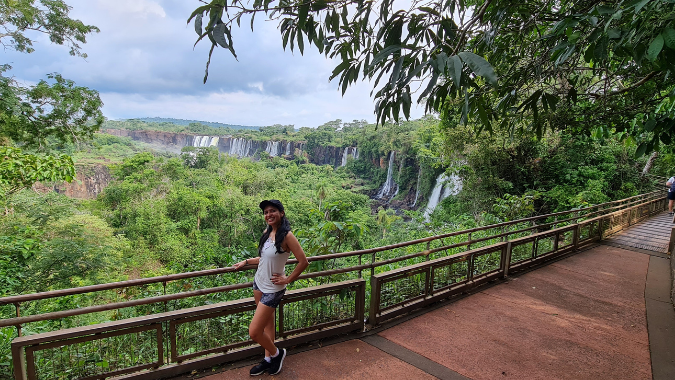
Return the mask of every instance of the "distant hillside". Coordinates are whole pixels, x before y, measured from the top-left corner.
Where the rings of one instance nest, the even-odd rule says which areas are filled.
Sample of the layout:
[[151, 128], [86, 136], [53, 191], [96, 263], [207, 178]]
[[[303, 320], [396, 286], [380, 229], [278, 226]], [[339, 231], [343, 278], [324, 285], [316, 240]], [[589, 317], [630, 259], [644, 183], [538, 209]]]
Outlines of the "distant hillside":
[[197, 123], [209, 126], [215, 128], [230, 128], [235, 130], [239, 129], [259, 131], [259, 126], [250, 126], [234, 125], [215, 122], [211, 122], [194, 120], [189, 120], [169, 118], [163, 118], [155, 117], [153, 118], [142, 118], [128, 119], [131, 120], [137, 120], [146, 122], [157, 123], [170, 123], [174, 124], [187, 126], [192, 123]]

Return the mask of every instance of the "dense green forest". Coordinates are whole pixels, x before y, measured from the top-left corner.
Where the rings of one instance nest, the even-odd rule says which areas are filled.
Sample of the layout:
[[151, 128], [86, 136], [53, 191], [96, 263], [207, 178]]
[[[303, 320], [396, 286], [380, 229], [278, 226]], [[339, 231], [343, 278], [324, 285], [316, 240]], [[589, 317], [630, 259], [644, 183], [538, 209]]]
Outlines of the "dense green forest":
[[[146, 151], [132, 140], [98, 133], [87, 146], [70, 145], [63, 150], [72, 155], [80, 169], [107, 158], [114, 180], [95, 200], [76, 200], [51, 192], [42, 194], [27, 189], [2, 200], [4, 212], [0, 225], [3, 259], [0, 278], [3, 295], [49, 290], [137, 277], [226, 266], [242, 258], [254, 255], [258, 235], [264, 226], [256, 205], [261, 199], [276, 198], [285, 203], [295, 231], [310, 255], [379, 246], [458, 229], [590, 205], [630, 196], [652, 189], [640, 174], [647, 158], [634, 159], [634, 148], [616, 140], [559, 134], [539, 139], [476, 135], [471, 128], [448, 127], [432, 117], [420, 120], [382, 126], [329, 123], [307, 132], [291, 132], [288, 136], [302, 135], [311, 151], [313, 145], [359, 146], [360, 159], [349, 159], [346, 167], [321, 166], [305, 163], [302, 156], [291, 160], [269, 156], [241, 159], [219, 154], [215, 148], [186, 148], [182, 155]], [[427, 222], [421, 214], [438, 175], [444, 171], [457, 173], [465, 185], [459, 194], [444, 199]], [[392, 149], [398, 153], [394, 179], [402, 190], [388, 204], [371, 198], [385, 180], [387, 165], [379, 165]], [[663, 154], [651, 172], [664, 174], [673, 159]], [[411, 199], [419, 188], [420, 198], [415, 208], [397, 200]]]

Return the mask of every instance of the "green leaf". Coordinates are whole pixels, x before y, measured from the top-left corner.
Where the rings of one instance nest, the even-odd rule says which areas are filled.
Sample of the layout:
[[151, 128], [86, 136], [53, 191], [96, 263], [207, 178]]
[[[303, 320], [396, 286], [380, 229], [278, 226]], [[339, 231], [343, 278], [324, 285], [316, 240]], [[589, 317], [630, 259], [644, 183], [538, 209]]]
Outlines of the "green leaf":
[[675, 50], [675, 30], [671, 28], [666, 28], [662, 33], [663, 38], [664, 38], [665, 45], [671, 49]]
[[395, 52], [400, 51], [402, 47], [399, 45], [392, 45], [387, 47], [386, 47], [379, 52], [375, 55], [371, 64], [371, 68], [384, 59]]
[[226, 39], [225, 38], [225, 33], [226, 25], [223, 23], [219, 23], [214, 27], [213, 32], [213, 39], [222, 47], [226, 49], [229, 49], [229, 44], [228, 44]]
[[647, 58], [651, 60], [653, 63], [658, 57], [658, 56], [662, 49], [664, 44], [664, 40], [663, 35], [659, 34], [651, 43], [647, 51]]
[[308, 12], [310, 8], [310, 3], [308, 2], [303, 2], [298, 9], [298, 19], [297, 24], [299, 29], [303, 30], [307, 19]]
[[450, 57], [447, 62], [448, 70], [450, 75], [453, 80], [456, 87], [458, 89], [460, 88], [463, 65], [460, 59], [457, 55], [453, 55], [455, 56]]
[[195, 30], [198, 35], [201, 36], [203, 32], [202, 33], [203, 26], [202, 28], [202, 23], [203, 15], [201, 14], [197, 14], [195, 18]]
[[636, 151], [635, 156], [637, 158], [641, 157], [642, 156], [646, 153], [647, 149], [647, 144], [643, 142], [643, 143], [640, 144]]
[[422, 6], [424, 7], [419, 7], [418, 9], [424, 12], [435, 15], [435, 16], [440, 17], [440, 13], [434, 9], [433, 8]]
[[656, 126], [656, 120], [652, 119], [649, 119], [644, 125], [644, 127], [645, 131], [650, 132], [652, 132]]
[[473, 53], [467, 52], [460, 52], [458, 55], [471, 69], [475, 74], [481, 76], [486, 79], [487, 82], [494, 86], [497, 86], [497, 77], [491, 65], [483, 58]]
[[297, 38], [298, 47], [299, 49], [302, 56], [304, 52], [304, 44], [303, 33], [299, 30], [298, 29]]

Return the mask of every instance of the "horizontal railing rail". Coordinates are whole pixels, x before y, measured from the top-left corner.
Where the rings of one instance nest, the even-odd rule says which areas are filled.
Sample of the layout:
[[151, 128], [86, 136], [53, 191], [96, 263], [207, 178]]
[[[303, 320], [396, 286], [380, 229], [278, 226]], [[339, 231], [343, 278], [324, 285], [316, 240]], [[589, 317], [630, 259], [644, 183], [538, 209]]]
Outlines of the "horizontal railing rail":
[[510, 272], [525, 269], [587, 246], [622, 229], [639, 222], [665, 209], [666, 203], [665, 199], [658, 199], [639, 204], [605, 215], [597, 216], [574, 224], [545, 231], [438, 259], [389, 271], [371, 276], [371, 289], [369, 322], [374, 325], [458, 293], [466, 293], [472, 288], [488, 281], [506, 277]]
[[[663, 192], [659, 191], [589, 207], [438, 235], [383, 247], [311, 257], [310, 262], [338, 263], [338, 259], [347, 259], [342, 267], [325, 270], [328, 264], [317, 271], [303, 274], [299, 279], [329, 279], [337, 275], [349, 273], [359, 278], [336, 282], [289, 291], [277, 310], [277, 336], [283, 341], [306, 342], [317, 337], [362, 329], [365, 321], [374, 326], [384, 321], [488, 282], [570, 252], [610, 235], [665, 209], [666, 201]], [[248, 340], [247, 326], [254, 307], [249, 298], [151, 314], [146, 317], [129, 318], [118, 321], [68, 329], [16, 338], [13, 347], [14, 366], [23, 365], [22, 379], [50, 378], [39, 375], [41, 367], [55, 347], [71, 347], [95, 341], [107, 347], [102, 340], [123, 341], [125, 335], [134, 336], [147, 347], [150, 341], [161, 342], [143, 352], [145, 356], [118, 363], [90, 358], [75, 364], [90, 371], [70, 378], [102, 378], [131, 373], [155, 374], [186, 370], [250, 355], [253, 343]], [[223, 294], [252, 286], [248, 282], [155, 296], [126, 301], [23, 316], [19, 312], [20, 303], [160, 283], [166, 289], [167, 282], [193, 279], [232, 272], [235, 268], [220, 268], [210, 270], [91, 286], [82, 288], [0, 298], [0, 304], [15, 304], [18, 317], [0, 320], [0, 327], [16, 326], [19, 332], [22, 325], [37, 322], [145, 305], [158, 304], [206, 295]], [[219, 331], [219, 325], [242, 329], [229, 331], [226, 335], [241, 336], [240, 340], [230, 341], [207, 337], [198, 340], [197, 331]], [[101, 338], [90, 338], [88, 334], [101, 324], [112, 328], [97, 333]], [[369, 310], [365, 310], [367, 279], [370, 283]], [[62, 337], [71, 331], [88, 331], [80, 336]], [[58, 360], [77, 357], [77, 352], [70, 356], [62, 353], [55, 356]], [[369, 269], [371, 275], [361, 280], [363, 271]], [[144, 321], [138, 325], [124, 325], [138, 320]], [[61, 340], [73, 343], [59, 346]], [[122, 333], [124, 329], [137, 329], [132, 332]], [[110, 326], [127, 326], [117, 330]], [[208, 317], [200, 318], [202, 310]]]
[[[12, 346], [16, 379], [102, 379], [113, 376], [133, 374], [140, 379], [162, 378], [183, 372], [187, 366], [200, 368], [215, 360], [221, 362], [249, 356], [263, 350], [248, 337], [248, 328], [256, 306], [253, 297], [238, 300], [111, 322], [21, 337], [14, 340]], [[365, 280], [353, 280], [290, 291], [285, 296], [276, 315], [278, 346], [285, 347], [331, 335], [363, 330], [364, 322], [362, 317], [365, 301]], [[293, 326], [284, 325], [284, 315], [302, 310], [304, 319]], [[326, 307], [314, 312], [305, 305], [317, 303]], [[339, 306], [332, 300], [339, 297], [342, 301]]]

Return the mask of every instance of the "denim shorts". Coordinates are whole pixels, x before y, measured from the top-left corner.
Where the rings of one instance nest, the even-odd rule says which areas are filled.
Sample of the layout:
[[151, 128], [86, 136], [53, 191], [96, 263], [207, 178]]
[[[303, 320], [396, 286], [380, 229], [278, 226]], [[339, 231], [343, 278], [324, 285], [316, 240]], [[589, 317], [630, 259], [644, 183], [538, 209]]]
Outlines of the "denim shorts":
[[[274, 293], [265, 293], [263, 292], [261, 297], [260, 302], [266, 306], [273, 308], [277, 308], [282, 298], [286, 291], [286, 288]], [[260, 290], [254, 280], [253, 285], [253, 289], [260, 291]]]

